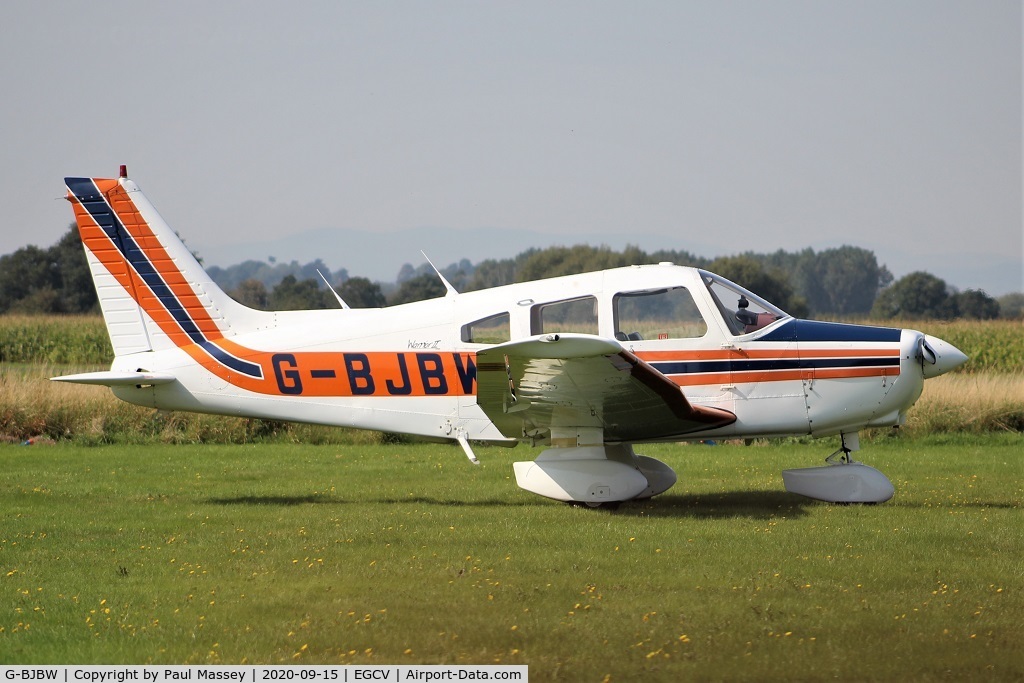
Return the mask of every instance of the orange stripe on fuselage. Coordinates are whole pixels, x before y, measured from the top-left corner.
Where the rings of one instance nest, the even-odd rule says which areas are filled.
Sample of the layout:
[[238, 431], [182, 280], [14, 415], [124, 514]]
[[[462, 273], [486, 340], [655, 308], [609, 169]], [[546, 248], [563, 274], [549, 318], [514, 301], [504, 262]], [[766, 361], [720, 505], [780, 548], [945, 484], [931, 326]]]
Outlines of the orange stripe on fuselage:
[[182, 347], [188, 354], [209, 371], [234, 386], [257, 393], [269, 395], [318, 397], [383, 397], [468, 396], [476, 394], [475, 354], [448, 352], [283, 352], [277, 353], [252, 351], [222, 339], [219, 345], [248, 362], [261, 364], [264, 374], [263, 379], [254, 378], [225, 367], [196, 345]]

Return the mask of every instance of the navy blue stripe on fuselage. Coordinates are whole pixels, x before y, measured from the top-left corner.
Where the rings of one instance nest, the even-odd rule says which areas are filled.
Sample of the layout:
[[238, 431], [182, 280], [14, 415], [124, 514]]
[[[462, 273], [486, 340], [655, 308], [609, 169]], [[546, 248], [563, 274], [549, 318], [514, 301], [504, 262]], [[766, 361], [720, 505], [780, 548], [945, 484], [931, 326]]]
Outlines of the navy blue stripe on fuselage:
[[184, 307], [131, 235], [121, 222], [93, 181], [86, 178], [65, 178], [68, 187], [126, 261], [142, 279], [190, 340], [202, 348], [213, 358], [227, 367], [258, 379], [263, 377], [261, 366], [241, 359], [223, 350], [207, 339]]
[[890, 328], [840, 323], [793, 319], [756, 339], [757, 342], [793, 341], [804, 342], [899, 342], [901, 338], [901, 330], [897, 328]]
[[223, 365], [229, 368], [258, 379], [262, 379], [263, 375], [261, 366], [242, 359], [229, 353], [215, 344], [214, 342], [205, 340], [197, 345], [205, 351], [213, 358]]
[[661, 373], [667, 375], [738, 372], [803, 370], [875, 367], [899, 367], [899, 357], [864, 357], [862, 358], [839, 358], [835, 359], [821, 358], [797, 359], [718, 360], [714, 361], [681, 361], [651, 362], [650, 364]]

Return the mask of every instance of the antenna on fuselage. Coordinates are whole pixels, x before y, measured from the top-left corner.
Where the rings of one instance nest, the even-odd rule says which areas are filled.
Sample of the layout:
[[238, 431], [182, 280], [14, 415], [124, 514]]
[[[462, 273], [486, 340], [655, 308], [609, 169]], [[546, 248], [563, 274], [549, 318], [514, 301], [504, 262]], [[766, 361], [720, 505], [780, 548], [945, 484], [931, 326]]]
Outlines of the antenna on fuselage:
[[447, 291], [446, 296], [457, 296], [459, 293], [441, 273], [438, 268], [434, 265], [425, 252], [421, 250], [421, 253], [431, 267], [433, 269], [444, 285]]
[[327, 279], [319, 269], [317, 269], [317, 272], [323, 280], [340, 305], [344, 309], [349, 309], [351, 308], [342, 298], [333, 287]]

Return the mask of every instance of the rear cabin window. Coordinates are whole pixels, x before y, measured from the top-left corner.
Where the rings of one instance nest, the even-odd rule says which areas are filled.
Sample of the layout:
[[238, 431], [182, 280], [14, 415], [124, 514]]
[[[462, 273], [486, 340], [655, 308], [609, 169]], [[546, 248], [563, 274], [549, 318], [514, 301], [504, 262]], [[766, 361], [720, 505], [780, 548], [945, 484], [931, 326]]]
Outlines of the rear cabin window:
[[597, 299], [593, 296], [580, 298], [543, 304], [534, 307], [532, 311], [532, 321], [531, 327], [534, 334], [551, 333], [580, 333], [598, 335]]
[[510, 327], [510, 313], [504, 312], [466, 324], [462, 328], [461, 338], [463, 342], [481, 344], [497, 344], [506, 342], [511, 340]]
[[621, 341], [676, 339], [703, 337], [707, 332], [707, 325], [688, 290], [684, 286], [667, 289], [616, 294], [613, 301], [615, 314], [615, 338]]

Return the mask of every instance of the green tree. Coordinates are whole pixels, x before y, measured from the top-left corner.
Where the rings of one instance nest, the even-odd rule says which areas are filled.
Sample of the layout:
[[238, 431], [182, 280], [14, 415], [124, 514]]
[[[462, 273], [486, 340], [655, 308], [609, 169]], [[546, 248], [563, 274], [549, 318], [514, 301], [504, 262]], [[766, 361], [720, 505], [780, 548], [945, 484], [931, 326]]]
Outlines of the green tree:
[[816, 262], [819, 284], [825, 302], [820, 311], [841, 315], [868, 314], [889, 271], [879, 266], [873, 252], [852, 246], [843, 246], [836, 249], [831, 249], [818, 253]]
[[957, 313], [956, 301], [952, 298], [945, 281], [927, 272], [917, 271], [901, 278], [880, 293], [872, 309], [872, 315], [879, 318], [923, 319], [948, 319], [956, 317]]
[[447, 290], [435, 273], [430, 272], [403, 281], [398, 290], [390, 299], [388, 303], [392, 305], [407, 303], [445, 296]]
[[498, 260], [492, 259], [483, 261], [474, 268], [473, 276], [466, 286], [466, 291], [478, 290], [520, 282], [525, 280], [520, 274], [524, 264], [542, 250], [535, 248], [531, 248], [511, 258]]
[[224, 268], [217, 266], [210, 266], [206, 268], [208, 275], [225, 291], [234, 291], [244, 282], [248, 280], [260, 281], [265, 286], [272, 286], [281, 280], [274, 278], [274, 271], [271, 265], [261, 261], [247, 260], [241, 263]]
[[466, 291], [473, 291], [511, 284], [515, 282], [517, 269], [515, 259], [488, 259], [476, 265], [473, 276], [466, 285]]
[[230, 296], [238, 302], [248, 307], [260, 310], [269, 310], [269, 296], [266, 287], [261, 281], [254, 278], [250, 278], [243, 281], [233, 290], [229, 292]]
[[1000, 317], [1000, 306], [999, 302], [980, 290], [969, 289], [952, 296], [959, 317], [970, 319], [983, 320], [995, 319]]
[[254, 260], [249, 260], [223, 268], [216, 266], [210, 266], [206, 268], [208, 274], [224, 291], [236, 290], [244, 280], [254, 279], [263, 283], [265, 287], [271, 289], [279, 284], [288, 275], [293, 275], [297, 281], [312, 279], [319, 283], [321, 279], [319, 272], [336, 284], [342, 282], [348, 278], [347, 270], [342, 269], [333, 274], [320, 258], [302, 265], [296, 259], [288, 263], [278, 263], [274, 258], [270, 263]]
[[71, 223], [67, 231], [58, 242], [48, 250], [54, 267], [57, 271], [59, 285], [58, 289], [63, 313], [83, 313], [98, 310], [98, 298], [80, 235], [76, 223]]
[[[34, 291], [48, 289], [54, 291], [58, 289], [47, 251], [33, 245], [28, 245], [0, 258], [0, 313], [14, 309], [18, 302], [28, 298]], [[44, 313], [55, 312], [51, 310], [37, 310], [36, 312]]]
[[30, 313], [80, 313], [97, 309], [98, 300], [77, 226], [73, 222], [58, 242], [45, 249], [31, 245], [17, 250], [10, 254], [0, 257], [0, 312], [11, 311]]
[[606, 246], [596, 247], [585, 245], [577, 245], [570, 247], [555, 247], [535, 252], [522, 263], [517, 272], [517, 281], [529, 281], [558, 276], [569, 275], [649, 262], [647, 255], [637, 247], [628, 245], [623, 252], [617, 252]]
[[378, 308], [386, 305], [386, 301], [379, 285], [362, 276], [348, 279], [336, 288], [339, 294], [348, 305], [354, 308]]
[[271, 310], [302, 310], [330, 308], [336, 306], [333, 297], [325, 291], [320, 289], [318, 282], [312, 279], [299, 280], [293, 275], [287, 275], [271, 292], [269, 302]]
[[1016, 292], [1003, 295], [998, 300], [1000, 307], [1000, 316], [1005, 319], [1024, 319], [1024, 293], [1020, 292]]
[[401, 267], [396, 277], [396, 282], [400, 285], [409, 280], [423, 273], [417, 273], [417, 270], [409, 263], [404, 263]]
[[762, 262], [768, 271], [782, 277], [788, 281], [796, 296], [804, 298], [811, 314], [850, 315], [862, 315], [869, 312], [879, 291], [892, 282], [892, 277], [887, 268], [879, 265], [873, 252], [861, 248], [845, 245], [817, 253], [809, 248], [796, 252], [777, 251], [771, 254], [761, 255], [751, 253], [746, 255]]

